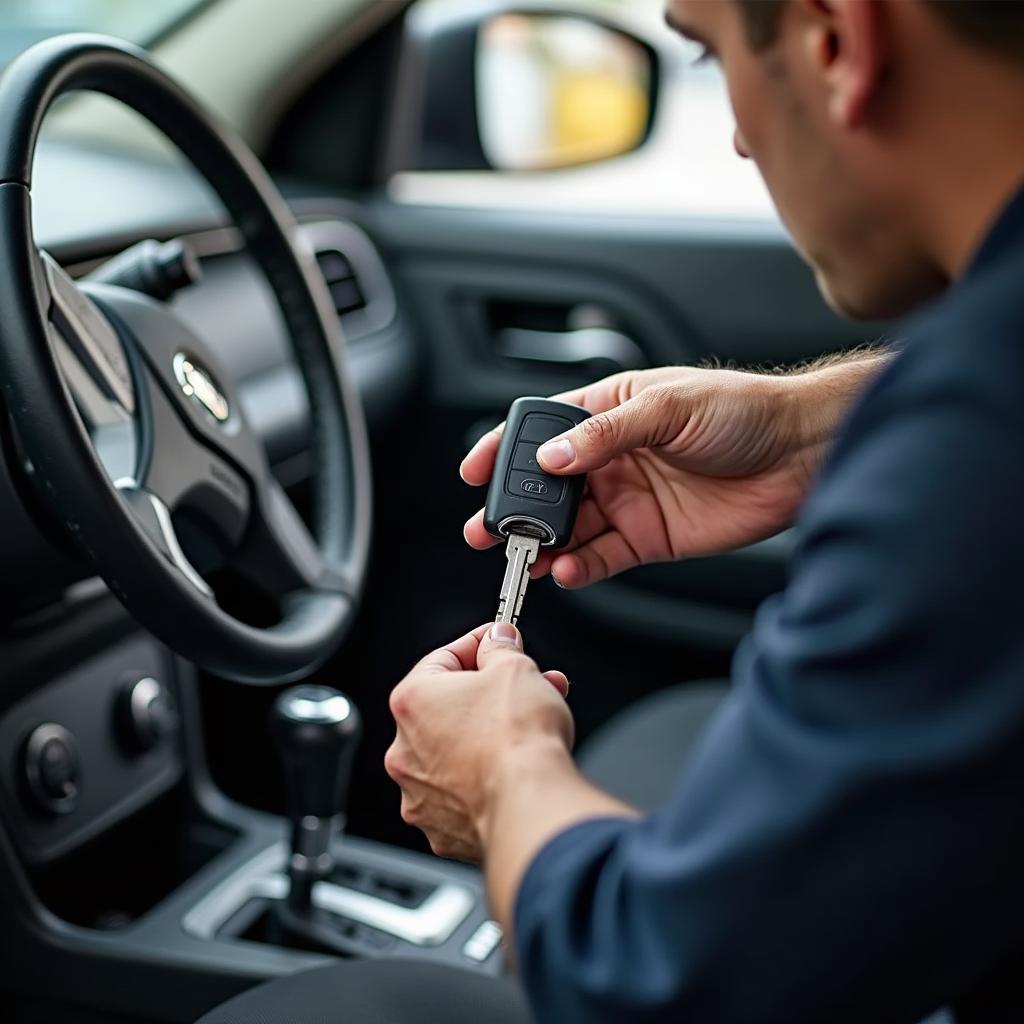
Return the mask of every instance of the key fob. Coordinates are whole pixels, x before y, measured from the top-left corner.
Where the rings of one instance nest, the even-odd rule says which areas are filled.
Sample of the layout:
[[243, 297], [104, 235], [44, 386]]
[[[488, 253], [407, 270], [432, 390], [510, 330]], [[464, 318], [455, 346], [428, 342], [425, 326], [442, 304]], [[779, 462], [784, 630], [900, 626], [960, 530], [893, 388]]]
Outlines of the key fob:
[[537, 531], [544, 547], [561, 548], [569, 544], [585, 486], [586, 474], [569, 477], [549, 475], [541, 469], [537, 460], [537, 451], [540, 446], [589, 418], [591, 414], [579, 406], [541, 398], [521, 398], [513, 403], [508, 416], [486, 502], [484, 526], [495, 538], [506, 538], [512, 530]]

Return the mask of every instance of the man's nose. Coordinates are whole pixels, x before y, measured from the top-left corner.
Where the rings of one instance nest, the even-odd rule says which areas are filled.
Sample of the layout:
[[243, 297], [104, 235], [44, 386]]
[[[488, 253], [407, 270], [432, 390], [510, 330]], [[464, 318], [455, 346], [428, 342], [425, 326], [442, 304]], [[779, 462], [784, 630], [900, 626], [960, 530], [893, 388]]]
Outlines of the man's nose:
[[750, 154], [740, 129], [737, 127], [734, 132], [734, 147], [739, 156], [745, 159], [749, 159]]

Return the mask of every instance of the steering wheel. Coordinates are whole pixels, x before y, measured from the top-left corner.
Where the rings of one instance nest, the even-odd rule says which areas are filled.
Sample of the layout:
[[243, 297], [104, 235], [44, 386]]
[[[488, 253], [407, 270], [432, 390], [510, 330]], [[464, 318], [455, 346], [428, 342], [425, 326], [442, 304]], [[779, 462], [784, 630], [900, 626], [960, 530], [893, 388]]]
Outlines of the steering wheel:
[[[347, 375], [339, 323], [311, 252], [302, 244], [295, 221], [262, 166], [242, 141], [215, 122], [139, 48], [106, 37], [77, 35], [52, 38], [26, 51], [4, 72], [0, 88], [0, 383], [17, 444], [42, 495], [114, 593], [141, 624], [180, 655], [220, 675], [250, 683], [283, 682], [309, 674], [339, 645], [351, 625], [365, 577], [369, 544], [371, 485], [366, 427], [358, 397]], [[163, 302], [124, 287], [77, 284], [34, 243], [31, 218], [33, 160], [42, 120], [57, 98], [75, 89], [101, 92], [133, 108], [174, 143], [217, 193], [276, 296], [310, 403], [313, 473], [311, 532], [273, 475], [263, 446], [250, 426], [229, 377], [212, 350]], [[227, 567], [273, 600], [266, 627], [243, 621], [221, 606], [206, 576]]]

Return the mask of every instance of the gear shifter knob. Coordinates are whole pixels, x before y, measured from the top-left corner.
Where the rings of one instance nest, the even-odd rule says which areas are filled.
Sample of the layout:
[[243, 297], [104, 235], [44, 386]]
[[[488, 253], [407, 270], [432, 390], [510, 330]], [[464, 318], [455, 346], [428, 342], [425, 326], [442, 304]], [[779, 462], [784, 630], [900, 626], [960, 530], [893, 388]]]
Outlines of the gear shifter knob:
[[275, 700], [271, 714], [271, 729], [282, 757], [287, 795], [288, 816], [292, 824], [292, 852], [289, 864], [291, 883], [290, 905], [294, 912], [307, 913], [311, 906], [311, 890], [314, 882], [329, 875], [334, 866], [330, 846], [335, 831], [342, 823], [353, 758], [361, 732], [361, 717], [351, 701], [338, 691], [324, 686], [303, 685], [286, 690]]

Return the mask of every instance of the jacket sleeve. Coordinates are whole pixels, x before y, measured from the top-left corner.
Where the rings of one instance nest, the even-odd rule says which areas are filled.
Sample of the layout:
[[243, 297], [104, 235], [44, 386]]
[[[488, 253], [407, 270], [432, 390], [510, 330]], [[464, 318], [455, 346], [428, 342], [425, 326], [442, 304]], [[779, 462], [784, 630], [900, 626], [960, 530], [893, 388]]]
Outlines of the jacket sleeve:
[[540, 1022], [817, 1022], [916, 1021], [975, 985], [986, 971], [1021, 947], [1024, 892], [1024, 549], [1019, 534], [1024, 498], [1024, 432], [1018, 407], [982, 385], [924, 369], [906, 352], [857, 413], [805, 514], [790, 587], [763, 608], [734, 665], [732, 693], [704, 735], [670, 804], [644, 821], [584, 823], [557, 837], [542, 850], [523, 879], [516, 906], [516, 940], [520, 969], [535, 1015]]

